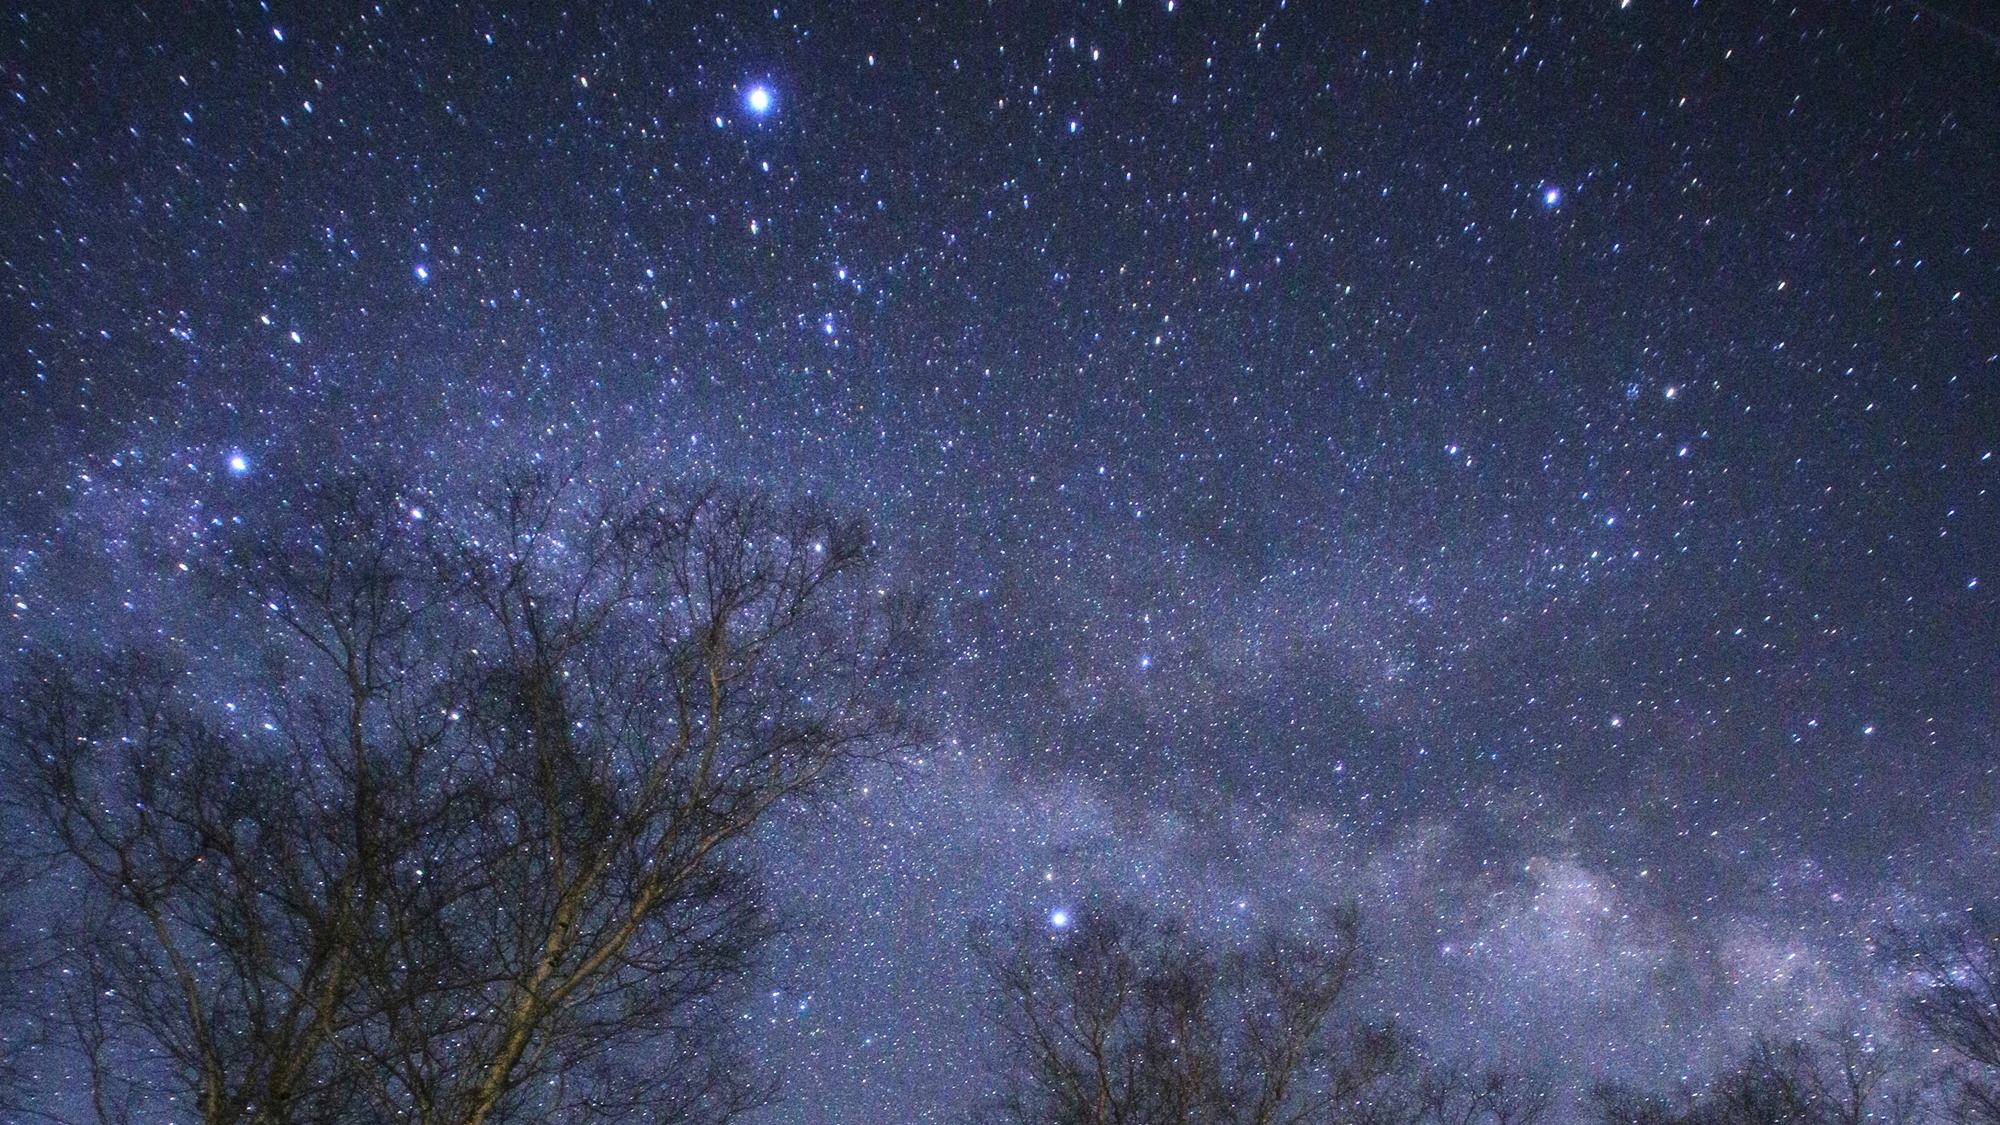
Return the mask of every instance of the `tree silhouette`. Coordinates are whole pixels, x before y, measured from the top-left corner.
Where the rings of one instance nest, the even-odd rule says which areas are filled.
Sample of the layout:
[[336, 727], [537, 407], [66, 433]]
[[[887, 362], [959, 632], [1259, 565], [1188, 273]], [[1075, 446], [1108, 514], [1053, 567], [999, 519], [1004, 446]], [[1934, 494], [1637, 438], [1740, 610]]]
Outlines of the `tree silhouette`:
[[1025, 923], [975, 940], [993, 988], [997, 1096], [987, 1110], [992, 1119], [1023, 1125], [1309, 1125], [1535, 1125], [1552, 1103], [1545, 1082], [1499, 1071], [1469, 1073], [1428, 1063], [1413, 1039], [1390, 1023], [1369, 1021], [1350, 1009], [1353, 986], [1367, 966], [1353, 909], [1326, 911], [1306, 934], [1268, 928], [1244, 946], [1219, 950], [1175, 919], [1156, 917], [1128, 906], [1083, 912], [1059, 930]]
[[511, 480], [455, 511], [380, 479], [337, 479], [309, 489], [214, 568], [215, 607], [233, 646], [185, 666], [151, 653], [34, 657], [9, 693], [7, 736], [31, 812], [88, 892], [73, 944], [92, 999], [71, 1014], [98, 1074], [154, 1074], [207, 1124], [397, 1120], [458, 1125], [524, 1120], [722, 1121], [757, 1102], [766, 1085], [741, 1065], [723, 1013], [770, 924], [742, 845], [775, 807], [819, 795], [856, 762], [898, 753], [909, 735], [895, 692], [912, 639], [906, 608], [882, 589], [866, 529], [816, 510], [723, 491], [594, 486], [535, 474]]
[[1866, 1121], [1893, 1125], [1915, 1119], [1921, 1090], [1895, 1062], [1893, 1049], [1850, 1025], [1807, 1039], [1780, 1040], [1767, 1035], [1754, 1036], [1739, 1060], [1722, 1070], [1698, 1096], [1683, 1097], [1675, 1107], [1662, 1097], [1614, 1084], [1600, 1085], [1591, 1096], [1594, 1115], [1602, 1125], [1863, 1125]]
[[1891, 958], [1913, 978], [1914, 989], [1903, 1009], [1910, 1022], [1951, 1060], [1943, 1076], [1946, 1114], [1965, 1125], [2000, 1125], [2000, 914], [1989, 908], [1974, 912], [1965, 927], [1892, 934], [1887, 948]]

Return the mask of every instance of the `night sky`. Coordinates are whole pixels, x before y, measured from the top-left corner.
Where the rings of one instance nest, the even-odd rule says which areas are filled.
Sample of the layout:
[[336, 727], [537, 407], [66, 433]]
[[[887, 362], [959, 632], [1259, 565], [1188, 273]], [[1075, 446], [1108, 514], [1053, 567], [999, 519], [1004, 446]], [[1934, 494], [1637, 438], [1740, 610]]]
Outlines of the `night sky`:
[[789, 814], [763, 842], [774, 895], [799, 925], [761, 972], [744, 1018], [787, 1091], [769, 1122], [951, 1121], [985, 1089], [969, 925], [1137, 899], [1232, 933], [1353, 895], [1385, 960], [1369, 992], [1443, 1051], [1545, 1069], [1574, 1086], [1600, 1075], [1660, 1084], [1699, 1074], [1751, 1032], [1878, 1016], [1893, 983], [1868, 944], [1887, 923], [1939, 919], [2000, 891], [2000, 41], [1978, 6], [1693, 3], [1241, 5], [1149, 0], [1121, 5], [553, 5], [9, 6], [0, 115], [0, 652], [151, 637], [218, 668], [242, 653], [179, 562], [329, 470], [387, 465], [447, 497], [504, 464], [576, 462], [813, 495], [873, 520], [895, 577], [932, 597], [938, 674], [920, 704], [937, 736], [920, 762], [864, 776], [834, 807]]

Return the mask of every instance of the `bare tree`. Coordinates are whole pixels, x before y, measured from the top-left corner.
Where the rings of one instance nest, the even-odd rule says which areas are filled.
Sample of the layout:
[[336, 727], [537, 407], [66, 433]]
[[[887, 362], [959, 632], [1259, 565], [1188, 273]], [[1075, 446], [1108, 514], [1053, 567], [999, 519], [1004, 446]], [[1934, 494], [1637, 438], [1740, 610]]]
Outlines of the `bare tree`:
[[1392, 1023], [1344, 1021], [1331, 1079], [1332, 1101], [1324, 1120], [1341, 1125], [1420, 1125], [1424, 1112], [1423, 1092], [1428, 1081], [1423, 1050], [1413, 1035]]
[[33, 661], [9, 697], [8, 740], [29, 781], [27, 803], [84, 881], [113, 939], [78, 943], [117, 1010], [95, 1051], [134, 1072], [151, 1060], [206, 1123], [397, 1121], [465, 1125], [521, 1120], [723, 1121], [757, 1101], [764, 1088], [734, 1064], [726, 1006], [770, 925], [743, 844], [776, 806], [817, 796], [857, 761], [896, 754], [909, 737], [894, 691], [911, 635], [902, 606], [881, 587], [865, 529], [815, 510], [711, 489], [689, 494], [521, 477], [452, 512], [383, 481], [341, 480], [311, 489], [217, 571], [217, 612], [247, 632], [221, 655], [184, 669], [148, 656]]
[[[32, 660], [15, 688], [8, 733], [23, 765], [24, 797], [94, 894], [75, 919], [74, 947], [82, 955], [67, 1002], [93, 1052], [94, 1075], [142, 1068], [137, 1060], [151, 1054], [179, 1075], [189, 1102], [207, 1122], [299, 1120], [324, 1075], [315, 1072], [345, 996], [332, 927], [311, 924], [309, 839], [289, 829], [308, 816], [279, 763], [236, 750], [225, 732], [194, 717], [179, 696], [177, 673], [157, 661], [137, 657], [87, 661]], [[113, 1027], [130, 1028], [138, 1042], [115, 1043]], [[102, 1019], [102, 1006], [114, 1001], [117, 1019]], [[102, 1061], [130, 1047], [117, 1066]]]
[[21, 861], [21, 843], [10, 830], [0, 833], [0, 908], [0, 1115], [14, 1120], [34, 1114], [31, 1074], [34, 1057], [48, 1046], [45, 1026], [34, 1014], [37, 986], [45, 973], [45, 954], [24, 919], [23, 902], [30, 875]]
[[1893, 960], [1914, 978], [1915, 990], [1905, 1003], [1905, 1013], [1913, 1025], [1952, 1060], [1942, 1077], [1947, 1115], [1965, 1125], [2000, 1125], [2000, 912], [1977, 911], [1964, 929], [1892, 934], [1888, 950]]
[[1918, 1089], [1910, 1082], [1900, 1082], [1892, 1050], [1850, 1024], [1809, 1039], [1782, 1041], [1763, 1035], [1754, 1037], [1740, 1060], [1721, 1072], [1698, 1096], [1687, 1097], [1671, 1108], [1667, 1099], [1616, 1085], [1599, 1085], [1591, 1100], [1595, 1118], [1604, 1125], [1862, 1125], [1866, 1122], [1899, 1123], [1914, 1119]]
[[1366, 965], [1353, 910], [1330, 910], [1307, 936], [1269, 929], [1245, 945], [1218, 951], [1179, 923], [1116, 907], [1083, 913], [1060, 931], [1024, 924], [976, 943], [994, 986], [998, 1096], [990, 1110], [998, 1121], [1068, 1125], [1301, 1125], [1338, 1122], [1371, 1125], [1534, 1125], [1550, 1102], [1545, 1084], [1497, 1072], [1466, 1079], [1425, 1063], [1414, 1041], [1391, 1025], [1370, 1022], [1348, 1010], [1353, 985]]
[[1330, 1061], [1326, 1023], [1360, 967], [1352, 914], [1337, 913], [1318, 942], [1307, 944], [1269, 934], [1252, 950], [1220, 957], [1179, 926], [1115, 908], [1082, 913], [1065, 929], [1050, 933], [1033, 926], [1016, 926], [999, 943], [983, 936], [979, 945], [995, 986], [1002, 1092], [994, 1110], [1001, 1120], [1091, 1125], [1216, 1121], [1269, 1123], [1309, 1120], [1309, 1108], [1331, 1097], [1330, 1083], [1313, 1084], [1314, 1069]]
[[1554, 1105], [1554, 1093], [1548, 1081], [1541, 1075], [1520, 1073], [1494, 1068], [1468, 1072], [1448, 1065], [1432, 1064], [1419, 1072], [1412, 1097], [1405, 1097], [1404, 1119], [1414, 1125], [1537, 1125]]
[[1848, 1107], [1823, 1097], [1836, 1081], [1822, 1072], [1823, 1063], [1814, 1047], [1802, 1040], [1780, 1043], [1762, 1035], [1754, 1038], [1742, 1063], [1724, 1075], [1700, 1108], [1699, 1119], [1719, 1125], [1833, 1125]]

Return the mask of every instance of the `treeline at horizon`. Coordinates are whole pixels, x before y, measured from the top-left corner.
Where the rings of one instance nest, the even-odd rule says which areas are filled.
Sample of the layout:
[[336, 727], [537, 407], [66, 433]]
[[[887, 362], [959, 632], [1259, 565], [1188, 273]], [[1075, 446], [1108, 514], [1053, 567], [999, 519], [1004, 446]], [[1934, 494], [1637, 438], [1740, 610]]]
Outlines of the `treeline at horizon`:
[[[717, 485], [686, 487], [530, 470], [448, 500], [386, 475], [331, 476], [202, 544], [187, 567], [221, 643], [193, 652], [155, 639], [17, 653], [0, 698], [8, 883], [0, 1110], [9, 1120], [270, 1125], [729, 1122], [780, 1104], [783, 1075], [765, 1070], [735, 1015], [778, 928], [751, 846], [777, 811], [826, 801], [864, 766], [905, 761], [927, 745], [921, 707], [932, 678], [925, 592], [900, 585], [867, 525], [832, 509]], [[1024, 1125], [1524, 1125], [1581, 1118], [1613, 1125], [2000, 1125], [2000, 917], [1970, 911], [1961, 927], [1884, 935], [1882, 955], [1908, 985], [1884, 1027], [1834, 1026], [1802, 1038], [1754, 1037], [1715, 1075], [1674, 1090], [1598, 1084], [1442, 1055], [1365, 1003], [1357, 984], [1394, 951], [1372, 947], [1360, 912], [1335, 900], [1308, 912], [1313, 924], [1219, 941], [1171, 915], [1108, 902], [1061, 920], [997, 918], [963, 938], [986, 980], [982, 1089], [962, 1117]]]

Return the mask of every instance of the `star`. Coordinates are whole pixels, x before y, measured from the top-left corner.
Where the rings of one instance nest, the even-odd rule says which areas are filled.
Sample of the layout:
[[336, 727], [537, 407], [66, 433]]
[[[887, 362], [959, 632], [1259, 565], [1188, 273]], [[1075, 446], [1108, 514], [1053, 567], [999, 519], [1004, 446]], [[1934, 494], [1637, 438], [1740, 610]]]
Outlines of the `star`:
[[1547, 209], [1553, 209], [1559, 206], [1563, 200], [1563, 193], [1560, 187], [1556, 185], [1545, 185], [1541, 193], [1541, 199], [1543, 206]]
[[1048, 923], [1051, 929], [1059, 931], [1068, 929], [1073, 919], [1067, 909], [1057, 908], [1049, 914]]
[[251, 466], [247, 456], [238, 450], [229, 454], [226, 461], [227, 468], [231, 475], [238, 476], [245, 476], [249, 471]]
[[775, 107], [775, 95], [769, 86], [760, 83], [751, 87], [747, 92], [744, 99], [746, 107], [752, 115], [759, 117], [767, 116]]

